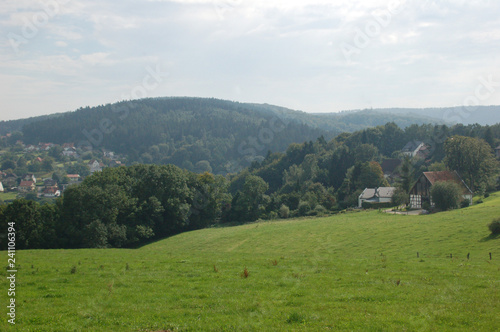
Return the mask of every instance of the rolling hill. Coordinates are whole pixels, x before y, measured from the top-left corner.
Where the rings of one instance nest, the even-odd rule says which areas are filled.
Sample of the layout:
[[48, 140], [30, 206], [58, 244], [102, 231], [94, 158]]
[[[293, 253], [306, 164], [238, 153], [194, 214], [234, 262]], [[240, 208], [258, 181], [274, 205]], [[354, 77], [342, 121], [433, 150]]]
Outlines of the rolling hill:
[[0, 122], [0, 134], [22, 130], [24, 144], [37, 144], [43, 141], [57, 144], [74, 143], [78, 147], [95, 150], [107, 149], [126, 156], [128, 162], [166, 164], [170, 163], [193, 171], [209, 171], [219, 174], [238, 171], [256, 161], [262, 160], [269, 151], [276, 152], [285, 150], [290, 144], [314, 140], [323, 135], [327, 140], [343, 132], [351, 132], [361, 129], [393, 122], [404, 128], [412, 124], [440, 122], [432, 118], [415, 115], [400, 115], [375, 113], [367, 111], [354, 113], [310, 114], [271, 105], [242, 103], [214, 99], [180, 98], [152, 98], [93, 107], [85, 107], [72, 112], [12, 121]]
[[[375, 211], [341, 214], [332, 217], [254, 223], [236, 227], [214, 228], [185, 233], [133, 250], [125, 249], [37, 250], [17, 252], [18, 283], [16, 327], [25, 331], [38, 330], [64, 331], [77, 330], [110, 331], [243, 331], [398, 330], [426, 331], [430, 330], [493, 331], [500, 329], [499, 300], [500, 239], [488, 235], [487, 224], [500, 214], [500, 193], [494, 193], [482, 203], [465, 209], [424, 216], [389, 215]], [[6, 277], [1, 279], [1, 288], [8, 289]], [[0, 329], [7, 330], [7, 321], [3, 318]]]

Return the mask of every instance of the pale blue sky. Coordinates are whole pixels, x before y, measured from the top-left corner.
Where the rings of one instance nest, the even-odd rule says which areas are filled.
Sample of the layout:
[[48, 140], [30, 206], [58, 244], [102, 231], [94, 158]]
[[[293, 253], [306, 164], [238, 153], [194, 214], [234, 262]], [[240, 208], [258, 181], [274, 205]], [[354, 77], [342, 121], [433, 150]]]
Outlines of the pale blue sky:
[[390, 107], [441, 107], [462, 105], [473, 96], [482, 105], [500, 104], [500, 2], [491, 0], [383, 1], [212, 0], [134, 1], [6, 0], [0, 6], [0, 96], [2, 102], [0, 120], [12, 119], [74, 110], [80, 107], [104, 104], [134, 97], [179, 96], [211, 97], [247, 102], [269, 103], [309, 112], [332, 112], [351, 109]]

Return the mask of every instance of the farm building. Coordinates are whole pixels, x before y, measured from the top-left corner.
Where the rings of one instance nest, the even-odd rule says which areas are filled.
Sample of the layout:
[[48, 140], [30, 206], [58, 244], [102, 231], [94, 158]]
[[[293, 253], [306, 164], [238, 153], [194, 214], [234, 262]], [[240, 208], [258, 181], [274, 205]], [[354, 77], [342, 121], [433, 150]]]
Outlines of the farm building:
[[362, 192], [358, 198], [358, 207], [361, 208], [364, 202], [373, 203], [388, 203], [392, 201], [392, 197], [396, 188], [394, 187], [379, 187], [377, 188], [367, 188]]
[[422, 204], [426, 202], [432, 206], [434, 205], [432, 201], [430, 193], [432, 185], [440, 181], [452, 181], [460, 185], [462, 189], [463, 194], [463, 198], [469, 200], [469, 203], [472, 204], [473, 193], [470, 189], [461, 178], [456, 171], [440, 171], [436, 172], [424, 172], [419, 178], [413, 187], [410, 191], [410, 208], [422, 208]]

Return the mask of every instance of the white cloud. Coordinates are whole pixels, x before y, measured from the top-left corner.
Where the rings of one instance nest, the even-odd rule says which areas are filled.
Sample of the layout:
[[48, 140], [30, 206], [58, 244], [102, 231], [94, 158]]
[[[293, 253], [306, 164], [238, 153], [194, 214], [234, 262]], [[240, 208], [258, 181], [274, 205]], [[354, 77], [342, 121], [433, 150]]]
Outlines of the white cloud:
[[[121, 90], [141, 82], [146, 68], [166, 61], [171, 75], [154, 94], [206, 96], [280, 104], [293, 108], [316, 112], [379, 106], [445, 106], [464, 99], [480, 76], [496, 72], [500, 50], [500, 23], [497, 17], [500, 10], [500, 3], [486, 0], [467, 1], [401, 0], [399, 10], [390, 14], [389, 21], [383, 24], [376, 20], [389, 10], [388, 1], [274, 0], [227, 0], [87, 1], [49, 0], [58, 2], [57, 12], [44, 24], [36, 24], [32, 17], [45, 12], [44, 3], [34, 0], [7, 1], [0, 9], [0, 28], [4, 36], [12, 32], [24, 39], [15, 53], [6, 37], [0, 44], [2, 80], [8, 79], [10, 86], [22, 86], [28, 97], [23, 100], [8, 97], [6, 90], [0, 92], [7, 108], [34, 112], [40, 109], [35, 105], [55, 103], [54, 107], [41, 110], [65, 111], [61, 105], [90, 104], [97, 99], [85, 102], [85, 96], [99, 95], [99, 103], [117, 100]], [[356, 46], [350, 62], [345, 59], [340, 47], [343, 43]], [[358, 34], [372, 31], [362, 48], [354, 45]], [[22, 32], [30, 23], [36, 25], [37, 33], [27, 37]], [[27, 100], [37, 101], [28, 108]]]

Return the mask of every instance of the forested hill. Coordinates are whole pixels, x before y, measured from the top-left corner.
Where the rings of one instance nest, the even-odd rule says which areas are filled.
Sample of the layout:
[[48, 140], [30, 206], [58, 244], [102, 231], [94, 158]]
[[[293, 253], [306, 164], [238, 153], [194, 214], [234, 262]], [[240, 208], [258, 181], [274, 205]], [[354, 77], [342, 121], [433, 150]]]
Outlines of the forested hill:
[[167, 164], [174, 164], [193, 171], [210, 171], [216, 174], [235, 172], [255, 160], [262, 160], [269, 150], [273, 152], [284, 151], [292, 143], [298, 143], [316, 139], [321, 136], [328, 140], [343, 132], [349, 132], [386, 123], [392, 121], [402, 127], [415, 123], [426, 123], [433, 122], [430, 118], [404, 115], [384, 114], [372, 114], [366, 112], [316, 115], [265, 104], [252, 104], [201, 98], [173, 97], [169, 98], [151, 98], [93, 107], [81, 108], [75, 111], [46, 117], [0, 122], [0, 132], [12, 131], [22, 126], [24, 144], [36, 144], [43, 142], [59, 144], [66, 143], [74, 143], [79, 148], [107, 149], [126, 156], [128, 162]]

